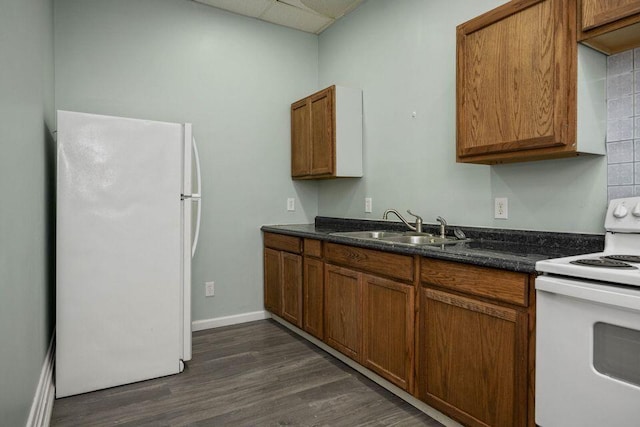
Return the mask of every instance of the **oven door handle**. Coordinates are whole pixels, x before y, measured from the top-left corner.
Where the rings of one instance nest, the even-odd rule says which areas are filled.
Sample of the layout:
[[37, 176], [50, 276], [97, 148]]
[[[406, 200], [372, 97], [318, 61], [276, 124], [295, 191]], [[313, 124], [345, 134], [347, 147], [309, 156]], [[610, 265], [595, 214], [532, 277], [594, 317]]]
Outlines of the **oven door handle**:
[[556, 277], [548, 276], [541, 276], [536, 279], [535, 286], [537, 290], [566, 296], [586, 301], [594, 302], [636, 311], [640, 311], [640, 288], [636, 289], [623, 288], [615, 285], [610, 285], [602, 284], [596, 285], [589, 282], [584, 282]]

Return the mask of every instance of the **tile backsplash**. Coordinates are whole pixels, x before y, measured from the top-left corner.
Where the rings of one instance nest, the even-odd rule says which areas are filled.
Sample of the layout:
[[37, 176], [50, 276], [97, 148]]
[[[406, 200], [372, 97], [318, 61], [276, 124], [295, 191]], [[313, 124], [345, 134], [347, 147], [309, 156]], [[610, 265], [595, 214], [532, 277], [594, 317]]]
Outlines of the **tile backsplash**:
[[609, 200], [621, 197], [640, 196], [640, 48], [609, 56], [607, 60], [607, 136], [606, 140], [608, 169], [607, 190]]

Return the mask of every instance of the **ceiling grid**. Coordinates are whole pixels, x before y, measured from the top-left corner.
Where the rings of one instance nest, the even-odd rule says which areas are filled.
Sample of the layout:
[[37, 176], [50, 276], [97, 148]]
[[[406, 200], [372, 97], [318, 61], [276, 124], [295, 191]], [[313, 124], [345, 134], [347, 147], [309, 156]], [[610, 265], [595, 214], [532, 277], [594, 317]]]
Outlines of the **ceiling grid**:
[[284, 26], [315, 34], [319, 34], [340, 18], [355, 9], [363, 0], [193, 0], [195, 1], [238, 14], [258, 19], [275, 24]]

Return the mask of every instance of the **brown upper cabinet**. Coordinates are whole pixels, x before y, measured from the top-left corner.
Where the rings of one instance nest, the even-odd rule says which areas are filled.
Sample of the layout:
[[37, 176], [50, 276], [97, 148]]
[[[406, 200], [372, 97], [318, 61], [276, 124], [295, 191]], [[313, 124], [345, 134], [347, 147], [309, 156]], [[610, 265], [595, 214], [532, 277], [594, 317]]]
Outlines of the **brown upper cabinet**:
[[579, 23], [578, 40], [604, 53], [613, 54], [640, 46], [640, 0], [578, 0], [578, 13]]
[[293, 103], [291, 107], [291, 174], [293, 179], [309, 179], [347, 177], [362, 177], [362, 90], [347, 88], [334, 85]]
[[457, 162], [492, 164], [576, 156], [580, 154], [605, 154], [605, 94], [606, 56], [576, 43], [576, 4], [569, 0], [517, 0], [504, 4], [457, 27]]

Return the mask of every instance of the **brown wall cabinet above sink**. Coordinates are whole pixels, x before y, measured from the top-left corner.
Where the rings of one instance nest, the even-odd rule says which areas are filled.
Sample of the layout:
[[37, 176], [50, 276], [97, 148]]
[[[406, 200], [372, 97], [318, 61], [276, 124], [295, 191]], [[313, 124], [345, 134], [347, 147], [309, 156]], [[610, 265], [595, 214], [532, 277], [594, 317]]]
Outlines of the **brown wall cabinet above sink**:
[[343, 177], [362, 177], [362, 90], [347, 88], [334, 85], [295, 102], [291, 106], [291, 174], [293, 179], [319, 179]]
[[457, 162], [492, 164], [577, 156], [581, 154], [605, 154], [605, 94], [606, 56], [576, 43], [576, 3], [568, 0], [517, 0], [504, 4], [457, 27]]

